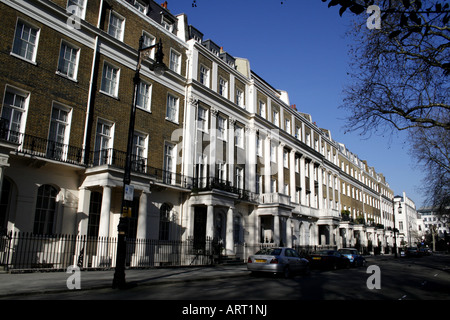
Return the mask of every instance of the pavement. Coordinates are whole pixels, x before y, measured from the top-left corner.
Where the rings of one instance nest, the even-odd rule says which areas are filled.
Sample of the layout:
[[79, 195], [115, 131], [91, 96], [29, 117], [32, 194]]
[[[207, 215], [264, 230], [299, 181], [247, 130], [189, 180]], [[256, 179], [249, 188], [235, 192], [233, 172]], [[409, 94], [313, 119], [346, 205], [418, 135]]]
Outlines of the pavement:
[[[75, 287], [78, 283], [81, 290], [87, 290], [107, 288], [111, 288], [114, 276], [114, 270], [107, 270], [105, 271], [79, 271], [79, 273], [69, 272], [41, 272], [19, 273], [0, 273], [0, 298], [5, 299], [17, 297], [24, 295], [46, 293], [68, 292], [69, 288], [79, 289]], [[211, 279], [219, 279], [247, 276], [250, 274], [245, 264], [240, 264], [236, 265], [222, 265], [195, 267], [149, 268], [151, 269], [129, 269], [125, 271], [126, 279], [126, 283], [135, 286], [154, 285], [167, 284], [179, 282], [198, 281], [207, 281]], [[80, 278], [75, 278], [78, 274]]]

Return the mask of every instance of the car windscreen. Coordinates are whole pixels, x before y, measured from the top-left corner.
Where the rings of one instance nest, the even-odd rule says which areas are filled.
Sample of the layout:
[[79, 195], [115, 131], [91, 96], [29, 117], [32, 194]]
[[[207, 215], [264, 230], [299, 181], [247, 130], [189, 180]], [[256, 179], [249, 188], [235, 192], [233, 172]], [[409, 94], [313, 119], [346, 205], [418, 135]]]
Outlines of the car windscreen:
[[281, 249], [279, 248], [264, 248], [260, 250], [254, 255], [280, 255], [281, 253]]
[[342, 249], [338, 251], [342, 254], [356, 254], [356, 251], [347, 249]]

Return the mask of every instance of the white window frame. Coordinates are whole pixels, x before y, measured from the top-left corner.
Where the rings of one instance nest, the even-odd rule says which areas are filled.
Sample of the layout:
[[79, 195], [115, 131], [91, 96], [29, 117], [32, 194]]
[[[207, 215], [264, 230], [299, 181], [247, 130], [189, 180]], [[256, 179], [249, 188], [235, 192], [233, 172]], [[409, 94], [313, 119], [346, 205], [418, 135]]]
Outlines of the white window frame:
[[[61, 40], [59, 55], [57, 69], [56, 73], [62, 76], [75, 81], [77, 80], [78, 68], [79, 64], [80, 48], [71, 44], [65, 40]], [[61, 61], [65, 61], [63, 67], [66, 67], [66, 63], [68, 65], [67, 67], [68, 71], [70, 69], [70, 65], [73, 65], [73, 74], [69, 76], [69, 71], [65, 72], [60, 69], [64, 69], [65, 68], [61, 68]], [[66, 55], [67, 49], [70, 49], [71, 51], [70, 55], [73, 56], [73, 51], [77, 51], [75, 53], [74, 61], [69, 60], [65, 59]], [[67, 48], [64, 52], [64, 56], [62, 56], [63, 45]]]
[[[97, 122], [95, 129], [94, 152], [95, 153], [94, 158], [95, 165], [110, 164], [111, 156], [110, 151], [106, 151], [106, 158], [104, 159], [102, 154], [99, 153], [104, 150], [110, 150], [113, 148], [114, 136], [114, 132], [115, 126], [113, 122], [99, 118], [98, 117]], [[109, 127], [109, 134], [104, 133], [103, 127]], [[107, 146], [104, 146], [103, 142], [103, 138], [107, 140]], [[98, 132], [99, 125], [103, 126], [101, 132]], [[101, 162], [97, 163], [96, 159]], [[98, 145], [98, 141], [100, 142], [100, 145]], [[97, 139], [102, 139], [98, 140]]]
[[[63, 148], [62, 154], [64, 159], [66, 159], [68, 149], [67, 147], [69, 143], [72, 114], [72, 108], [68, 107], [57, 102], [53, 102], [48, 133], [48, 141], [50, 141], [58, 144], [62, 144], [64, 146], [56, 146]], [[59, 141], [53, 137], [51, 137], [52, 131], [52, 126], [55, 125], [58, 127], [61, 125], [65, 127], [63, 141]], [[58, 118], [54, 118], [53, 116], [56, 109], [63, 112], [67, 113], [67, 118], [65, 121]], [[56, 137], [58, 136], [58, 132], [56, 132]]]
[[179, 110], [179, 98], [172, 94], [168, 93], [167, 97], [166, 106], [166, 120], [173, 122], [178, 124]]
[[[141, 80], [141, 81], [138, 86], [137, 99], [136, 107], [146, 111], [151, 112], [152, 91], [152, 86], [151, 84]], [[143, 88], [145, 89], [143, 93]]]
[[133, 0], [132, 3], [132, 4], [135, 9], [143, 14], [147, 14], [148, 9], [148, 5], [142, 2], [144, 1], [137, 0]]
[[[110, 13], [108, 23], [108, 29], [107, 33], [111, 36], [118, 40], [123, 41], [124, 37], [125, 27], [125, 18], [116, 12], [112, 11], [110, 11]], [[120, 23], [119, 25], [113, 25], [112, 22], [113, 17], [117, 19]]]
[[266, 105], [264, 101], [260, 100], [259, 99], [258, 108], [258, 113], [262, 118], [266, 118]]
[[227, 181], [227, 168], [226, 163], [220, 160], [218, 160], [217, 163], [217, 177], [221, 183]]
[[[30, 97], [30, 93], [17, 88], [12, 86], [6, 85], [2, 102], [2, 109], [0, 114], [2, 118], [6, 119], [3, 114], [6, 111], [3, 109], [7, 108], [11, 109], [11, 113], [20, 112], [20, 123], [18, 123], [18, 131], [11, 132], [11, 127], [12, 117], [9, 119], [8, 128], [9, 129], [8, 134], [7, 141], [13, 141], [18, 143], [22, 143], [20, 134], [24, 134], [26, 125], [28, 110]], [[20, 96], [23, 100], [23, 107], [17, 107], [14, 103], [11, 105], [5, 106], [5, 99], [7, 93], [14, 94], [14, 101], [16, 101], [16, 96]], [[18, 136], [13, 138], [12, 134], [14, 135], [18, 133]]]
[[[142, 34], [144, 40], [143, 45], [144, 48], [152, 46], [156, 44], [156, 37], [145, 31], [143, 31]], [[149, 57], [152, 59], [155, 59], [155, 47], [151, 49], [150, 48], [150, 53]]]
[[289, 155], [287, 150], [283, 150], [283, 162], [284, 168], [289, 168]]
[[[113, 97], [116, 98], [118, 97], [119, 84], [120, 74], [120, 68], [117, 67], [110, 63], [106, 61], [104, 61], [103, 65], [102, 76], [101, 87], [100, 92]], [[112, 79], [107, 78], [108, 69], [106, 68], [110, 68], [113, 72], [114, 70], [116, 72], [110, 74], [115, 74], [115, 78], [110, 78]], [[113, 84], [113, 86], [109, 85], [106, 81], [107, 81], [111, 84]], [[108, 84], [108, 88], [104, 87]], [[107, 89], [109, 90], [104, 90]]]
[[237, 147], [244, 148], [244, 128], [238, 125], [236, 125], [235, 128], [235, 134], [234, 132], [235, 138], [235, 146]]
[[285, 119], [285, 131], [289, 133], [290, 135], [291, 133], [291, 123], [290, 119]]
[[208, 132], [208, 130], [209, 120], [208, 122], [209, 114], [208, 109], [199, 106], [197, 112], [197, 129], [198, 129], [204, 132]]
[[277, 191], [277, 180], [272, 178], [271, 177], [270, 189], [271, 193], [276, 193]]
[[[40, 28], [37, 27], [21, 19], [17, 19], [14, 34], [13, 44], [11, 50], [10, 54], [14, 56], [34, 64], [36, 63], [36, 59], [38, 48], [40, 33]], [[29, 40], [29, 34], [28, 39], [24, 39], [24, 33], [23, 31], [25, 27], [29, 28], [30, 30], [34, 30], [36, 34], [35, 35], [34, 43]], [[14, 52], [17, 46], [16, 41], [25, 42], [26, 44], [25, 55], [21, 55], [20, 52]], [[30, 45], [33, 46], [32, 55], [31, 57], [28, 57], [27, 52], [31, 52], [28, 49]], [[17, 38], [17, 34], [19, 31], [19, 24], [22, 26], [20, 38]]]
[[270, 161], [274, 163], [278, 162], [276, 161], [277, 155], [276, 157], [277, 151], [276, 153], [277, 148], [276, 145], [272, 144], [270, 144]]
[[170, 52], [169, 69], [179, 74], [181, 73], [181, 54], [173, 49], [172, 47], [170, 50]]
[[172, 32], [174, 29], [174, 24], [167, 19], [167, 18], [163, 16], [161, 22], [161, 24], [164, 28], [170, 32]]
[[228, 81], [222, 77], [219, 77], [219, 80], [218, 93], [225, 98], [228, 98]]
[[[136, 131], [134, 131], [132, 151], [132, 156], [134, 156], [133, 160], [135, 161], [134, 166], [134, 170], [141, 172], [146, 172], [147, 161], [148, 157], [148, 134]], [[140, 163], [137, 162], [140, 161]]]
[[236, 104], [240, 107], [245, 109], [244, 98], [244, 93], [240, 88], [236, 88]]
[[272, 120], [273, 124], [274, 124], [279, 127], [279, 112], [277, 110], [273, 110], [272, 116]]
[[236, 167], [235, 172], [235, 186], [239, 189], [243, 190], [244, 188], [244, 169], [239, 167]]
[[262, 139], [258, 136], [256, 138], [256, 148], [257, 156], [258, 156], [262, 157], [263, 155], [263, 143]]
[[208, 68], [202, 64], [201, 63], [199, 70], [199, 82], [203, 85], [209, 88], [210, 86], [210, 69]]
[[76, 7], [76, 10], [71, 12], [74, 14], [78, 17], [82, 19], [85, 19], [86, 8], [87, 4], [87, 0], [68, 0], [66, 9], [69, 10], [75, 9], [72, 7]]
[[224, 141], [227, 141], [228, 132], [227, 129], [227, 120], [226, 118], [219, 115], [217, 118], [217, 124], [218, 128], [217, 133], [217, 138]]

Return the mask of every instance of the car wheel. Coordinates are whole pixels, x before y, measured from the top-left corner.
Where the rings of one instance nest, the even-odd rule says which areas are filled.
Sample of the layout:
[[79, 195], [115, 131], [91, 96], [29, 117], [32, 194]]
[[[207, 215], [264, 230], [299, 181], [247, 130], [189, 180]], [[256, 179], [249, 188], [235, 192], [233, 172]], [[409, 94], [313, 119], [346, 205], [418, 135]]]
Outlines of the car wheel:
[[338, 268], [338, 266], [336, 262], [333, 262], [332, 266], [332, 270], [337, 270]]

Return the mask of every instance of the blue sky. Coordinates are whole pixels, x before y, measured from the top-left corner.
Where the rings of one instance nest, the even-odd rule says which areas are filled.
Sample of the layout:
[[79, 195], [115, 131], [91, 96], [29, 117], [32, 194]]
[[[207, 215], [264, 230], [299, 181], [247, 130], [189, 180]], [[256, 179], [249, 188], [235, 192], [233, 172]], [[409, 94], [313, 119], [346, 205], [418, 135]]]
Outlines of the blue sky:
[[331, 129], [332, 139], [345, 144], [347, 148], [374, 167], [376, 171], [384, 174], [395, 194], [401, 195], [403, 191], [415, 202], [417, 207], [422, 206], [423, 198], [419, 189], [423, 176], [408, 153], [409, 148], [405, 141], [406, 135], [402, 133], [387, 137], [373, 136], [368, 139], [356, 133], [343, 134], [345, 124], [343, 110], [338, 108], [343, 102], [342, 88], [350, 80], [347, 74], [350, 59], [348, 54], [350, 39], [345, 36], [352, 17], [351, 13], [344, 13], [343, 18], [338, 15], [338, 7], [328, 8], [326, 3], [319, 0], [196, 0], [196, 7], [192, 6], [194, 0], [168, 0], [168, 9], [174, 14], [185, 13], [188, 17], [188, 22], [204, 34], [204, 39], [211, 39], [234, 57], [241, 57], [250, 60], [251, 69], [274, 87], [288, 92], [291, 104], [296, 104], [299, 111], [310, 114], [319, 127]]

